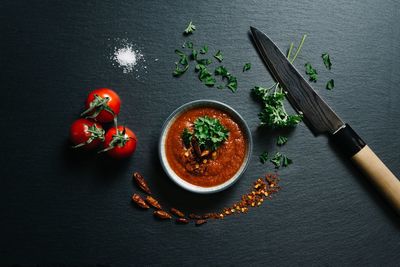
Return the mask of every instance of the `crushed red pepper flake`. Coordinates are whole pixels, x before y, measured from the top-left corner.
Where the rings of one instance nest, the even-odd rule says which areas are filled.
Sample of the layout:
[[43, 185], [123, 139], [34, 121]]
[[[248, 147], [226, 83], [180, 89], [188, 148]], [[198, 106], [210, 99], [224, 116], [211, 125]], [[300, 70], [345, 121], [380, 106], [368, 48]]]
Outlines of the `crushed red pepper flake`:
[[[206, 220], [215, 219], [222, 219], [228, 216], [247, 213], [249, 209], [258, 207], [267, 199], [271, 199], [271, 196], [280, 190], [279, 184], [279, 179], [278, 175], [274, 173], [269, 173], [264, 178], [259, 178], [254, 182], [250, 192], [241, 196], [241, 200], [233, 204], [232, 206], [223, 208], [221, 211], [217, 212], [201, 214], [190, 213], [186, 219], [184, 213], [175, 208], [171, 208], [171, 213], [178, 217], [175, 223], [182, 224], [186, 224], [190, 222], [190, 220], [194, 221], [196, 226], [199, 226], [208, 222]], [[168, 212], [161, 210], [161, 206], [156, 199], [150, 196], [147, 196], [145, 201], [158, 210], [154, 212], [154, 216], [155, 216], [161, 219], [171, 219], [172, 217]]]

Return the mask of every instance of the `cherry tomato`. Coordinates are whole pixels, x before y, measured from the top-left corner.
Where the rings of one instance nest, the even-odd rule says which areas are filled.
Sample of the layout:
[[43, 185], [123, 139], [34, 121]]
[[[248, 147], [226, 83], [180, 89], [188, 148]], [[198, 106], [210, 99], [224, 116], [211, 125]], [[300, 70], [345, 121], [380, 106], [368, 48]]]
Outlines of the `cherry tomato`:
[[88, 150], [98, 147], [100, 143], [104, 140], [104, 131], [101, 125], [87, 119], [82, 118], [73, 122], [70, 129], [70, 139], [74, 146], [74, 148], [83, 147]]
[[136, 149], [137, 141], [136, 135], [129, 128], [122, 126], [118, 126], [117, 128], [113, 127], [108, 130], [105, 136], [105, 140], [103, 144], [104, 148], [103, 152], [107, 152], [107, 154], [114, 158], [124, 158], [129, 156], [133, 154]]
[[80, 115], [88, 117], [86, 118], [91, 118], [101, 123], [112, 122], [117, 115], [119, 114], [120, 110], [121, 102], [120, 98], [116, 92], [110, 89], [106, 88], [101, 88], [91, 91], [89, 94], [86, 101], [86, 110]]

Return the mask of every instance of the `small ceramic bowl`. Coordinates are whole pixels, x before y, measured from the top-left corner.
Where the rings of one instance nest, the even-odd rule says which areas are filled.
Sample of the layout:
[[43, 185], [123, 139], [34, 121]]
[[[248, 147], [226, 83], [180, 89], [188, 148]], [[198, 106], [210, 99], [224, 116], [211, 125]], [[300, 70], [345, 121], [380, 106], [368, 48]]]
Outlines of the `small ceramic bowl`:
[[[212, 100], [197, 100], [185, 104], [176, 109], [166, 120], [162, 128], [162, 129], [159, 141], [159, 155], [162, 166], [167, 175], [179, 186], [187, 190], [192, 192], [205, 194], [218, 192], [226, 189], [234, 184], [241, 176], [245, 171], [247, 169], [252, 152], [252, 148], [253, 144], [250, 129], [240, 114], [231, 107], [221, 102]], [[167, 159], [165, 148], [166, 137], [170, 127], [179, 116], [186, 111], [197, 107], [212, 107], [223, 111], [230, 115], [233, 120], [237, 123], [242, 130], [244, 137], [247, 142], [247, 148], [244, 160], [241, 166], [234, 176], [225, 182], [221, 184], [211, 187], [203, 187], [192, 184], [179, 177], [170, 166]]]

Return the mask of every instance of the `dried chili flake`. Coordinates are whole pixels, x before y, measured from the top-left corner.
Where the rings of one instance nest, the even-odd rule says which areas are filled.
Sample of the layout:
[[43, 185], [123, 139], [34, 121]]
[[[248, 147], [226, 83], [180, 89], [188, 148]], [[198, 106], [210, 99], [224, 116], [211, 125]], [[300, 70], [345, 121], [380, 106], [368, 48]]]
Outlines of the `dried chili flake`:
[[160, 219], [170, 219], [173, 217], [167, 212], [162, 210], [158, 210], [153, 212], [154, 216]]
[[171, 208], [171, 213], [177, 216], [182, 218], [185, 217], [184, 213], [179, 210], [175, 208]]
[[133, 194], [131, 200], [135, 203], [140, 207], [144, 209], [148, 209], [150, 208], [141, 197], [137, 194]]
[[[206, 223], [208, 219], [223, 219], [224, 217], [248, 212], [249, 208], [261, 206], [265, 199], [270, 199], [273, 194], [277, 193], [280, 189], [279, 184], [278, 186], [279, 180], [277, 174], [267, 174], [264, 179], [259, 177], [253, 184], [249, 192], [249, 193], [242, 195], [240, 200], [229, 207], [224, 208], [218, 212], [216, 212], [201, 214], [190, 213], [187, 219], [184, 213], [175, 208], [171, 208], [171, 213], [178, 217], [175, 223], [182, 224], [186, 224], [194, 220], [196, 227]], [[147, 209], [151, 206], [157, 209], [154, 213], [154, 216], [161, 219], [171, 219], [172, 217], [169, 213], [163, 210], [157, 200], [151, 196], [146, 197], [145, 202], [139, 195], [135, 194], [132, 197], [132, 201], [141, 207]], [[150, 191], [142, 176], [137, 171], [134, 175], [135, 179], [142, 190], [146, 190]], [[145, 183], [140, 183], [141, 180]]]
[[150, 195], [152, 194], [149, 187], [146, 182], [142, 175], [140, 173], [136, 172], [134, 172], [133, 177], [138, 186], [146, 193]]
[[158, 201], [154, 198], [151, 196], [147, 196], [146, 198], [146, 202], [150, 205], [156, 209], [157, 209], [161, 210], [162, 208]]

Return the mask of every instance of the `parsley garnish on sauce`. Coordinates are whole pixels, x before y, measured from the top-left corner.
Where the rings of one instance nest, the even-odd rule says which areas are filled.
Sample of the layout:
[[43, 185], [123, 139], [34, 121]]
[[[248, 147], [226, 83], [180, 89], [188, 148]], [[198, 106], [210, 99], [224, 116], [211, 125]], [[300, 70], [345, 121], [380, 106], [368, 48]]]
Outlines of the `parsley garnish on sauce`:
[[323, 61], [324, 64], [326, 68], [330, 70], [332, 65], [331, 60], [330, 62], [330, 57], [328, 53], [323, 53], [321, 57], [322, 57]]
[[195, 120], [194, 125], [194, 131], [192, 134], [186, 127], [181, 136], [185, 146], [189, 147], [193, 137], [195, 138], [199, 145], [201, 150], [207, 150], [214, 151], [225, 141], [226, 141], [229, 135], [229, 130], [222, 125], [218, 119], [211, 118], [207, 116], [199, 117]]
[[188, 25], [184, 31], [184, 34], [187, 35], [192, 34], [196, 29], [196, 27], [192, 22], [191, 20]]

